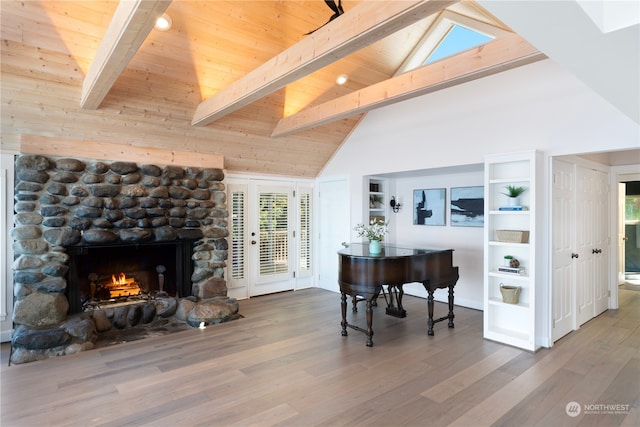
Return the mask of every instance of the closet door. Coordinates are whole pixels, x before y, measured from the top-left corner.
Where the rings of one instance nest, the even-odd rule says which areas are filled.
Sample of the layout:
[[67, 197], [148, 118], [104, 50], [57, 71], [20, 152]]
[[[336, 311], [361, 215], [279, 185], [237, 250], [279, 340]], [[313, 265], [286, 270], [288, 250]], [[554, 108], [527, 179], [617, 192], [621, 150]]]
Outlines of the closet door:
[[606, 310], [609, 305], [608, 259], [609, 249], [609, 208], [608, 173], [559, 160], [553, 159], [552, 213], [552, 246], [553, 250], [552, 267], [552, 300], [553, 340], [555, 341]]
[[593, 255], [594, 269], [594, 316], [597, 316], [609, 308], [609, 276], [608, 272], [609, 246], [609, 190], [608, 175], [599, 171], [592, 171], [594, 186], [592, 190], [594, 193], [594, 222], [593, 226], [594, 230], [594, 246], [591, 250]]
[[576, 252], [579, 257], [576, 261], [576, 275], [575, 280], [577, 304], [577, 324], [581, 325], [595, 316], [594, 301], [595, 287], [594, 266], [594, 255], [592, 251], [596, 244], [595, 221], [596, 216], [595, 208], [596, 204], [595, 195], [592, 189], [595, 184], [593, 172], [585, 168], [578, 166], [576, 170]]
[[576, 304], [574, 284], [575, 270], [575, 229], [573, 225], [575, 216], [575, 166], [559, 160], [553, 160], [553, 169], [552, 231], [553, 239], [552, 280], [552, 319], [553, 325], [552, 336], [554, 342], [576, 328]]

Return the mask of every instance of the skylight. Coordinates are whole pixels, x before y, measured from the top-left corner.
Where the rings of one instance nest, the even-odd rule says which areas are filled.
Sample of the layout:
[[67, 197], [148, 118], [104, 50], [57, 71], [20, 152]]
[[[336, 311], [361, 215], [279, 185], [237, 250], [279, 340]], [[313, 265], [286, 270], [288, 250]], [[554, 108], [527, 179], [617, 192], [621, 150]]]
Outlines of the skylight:
[[492, 37], [480, 33], [454, 23], [451, 28], [430, 55], [428, 56], [423, 64], [429, 64], [449, 56], [457, 54], [461, 52], [492, 40]]

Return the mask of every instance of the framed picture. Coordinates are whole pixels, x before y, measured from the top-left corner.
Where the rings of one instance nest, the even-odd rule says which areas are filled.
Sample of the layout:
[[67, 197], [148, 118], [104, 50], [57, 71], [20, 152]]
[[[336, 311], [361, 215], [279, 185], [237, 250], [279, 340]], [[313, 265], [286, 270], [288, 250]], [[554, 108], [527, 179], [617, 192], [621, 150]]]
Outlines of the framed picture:
[[414, 190], [413, 199], [413, 207], [414, 211], [413, 222], [414, 225], [426, 225], [445, 226], [446, 189], [442, 188], [440, 189], [424, 189]]
[[450, 201], [450, 223], [452, 226], [483, 227], [484, 223], [484, 186], [473, 186], [471, 187], [455, 187], [451, 188]]

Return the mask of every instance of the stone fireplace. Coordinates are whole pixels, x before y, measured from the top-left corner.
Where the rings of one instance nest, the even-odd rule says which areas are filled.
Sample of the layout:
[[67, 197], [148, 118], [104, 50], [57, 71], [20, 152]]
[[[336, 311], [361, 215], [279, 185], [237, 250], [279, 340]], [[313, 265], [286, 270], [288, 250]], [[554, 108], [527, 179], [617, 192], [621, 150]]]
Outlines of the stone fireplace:
[[[91, 349], [99, 333], [114, 328], [125, 328], [153, 322], [159, 317], [175, 317], [193, 326], [224, 321], [238, 317], [238, 301], [228, 298], [224, 270], [227, 254], [228, 216], [223, 171], [219, 169], [153, 165], [128, 162], [108, 162], [28, 155], [16, 157], [13, 245], [14, 255], [14, 327], [11, 362], [20, 363]], [[108, 277], [125, 275], [123, 284], [110, 286]]]

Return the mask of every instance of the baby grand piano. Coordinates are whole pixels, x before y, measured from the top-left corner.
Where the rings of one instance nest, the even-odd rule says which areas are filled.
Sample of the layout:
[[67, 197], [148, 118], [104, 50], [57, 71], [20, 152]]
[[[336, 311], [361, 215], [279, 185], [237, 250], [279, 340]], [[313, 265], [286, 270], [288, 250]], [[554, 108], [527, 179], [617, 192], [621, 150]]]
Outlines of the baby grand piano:
[[[339, 259], [339, 284], [341, 293], [342, 335], [347, 337], [347, 327], [366, 333], [366, 345], [372, 347], [373, 325], [373, 308], [380, 293], [384, 291], [383, 286], [387, 286], [388, 292], [384, 295], [387, 302], [386, 314], [405, 318], [406, 312], [402, 306], [403, 288], [404, 283], [421, 282], [428, 294], [428, 335], [434, 335], [433, 328], [434, 323], [447, 319], [449, 328], [453, 328], [453, 308], [454, 302], [453, 289], [459, 277], [458, 268], [452, 265], [452, 249], [413, 249], [384, 245], [382, 253], [378, 255], [370, 255], [367, 244], [353, 244], [338, 251]], [[366, 329], [348, 323], [346, 318], [347, 308], [347, 294], [353, 298], [353, 311], [357, 310], [356, 305], [357, 301], [366, 301]], [[448, 298], [449, 312], [447, 316], [433, 320], [434, 301], [433, 294], [437, 288], [449, 288]]]

